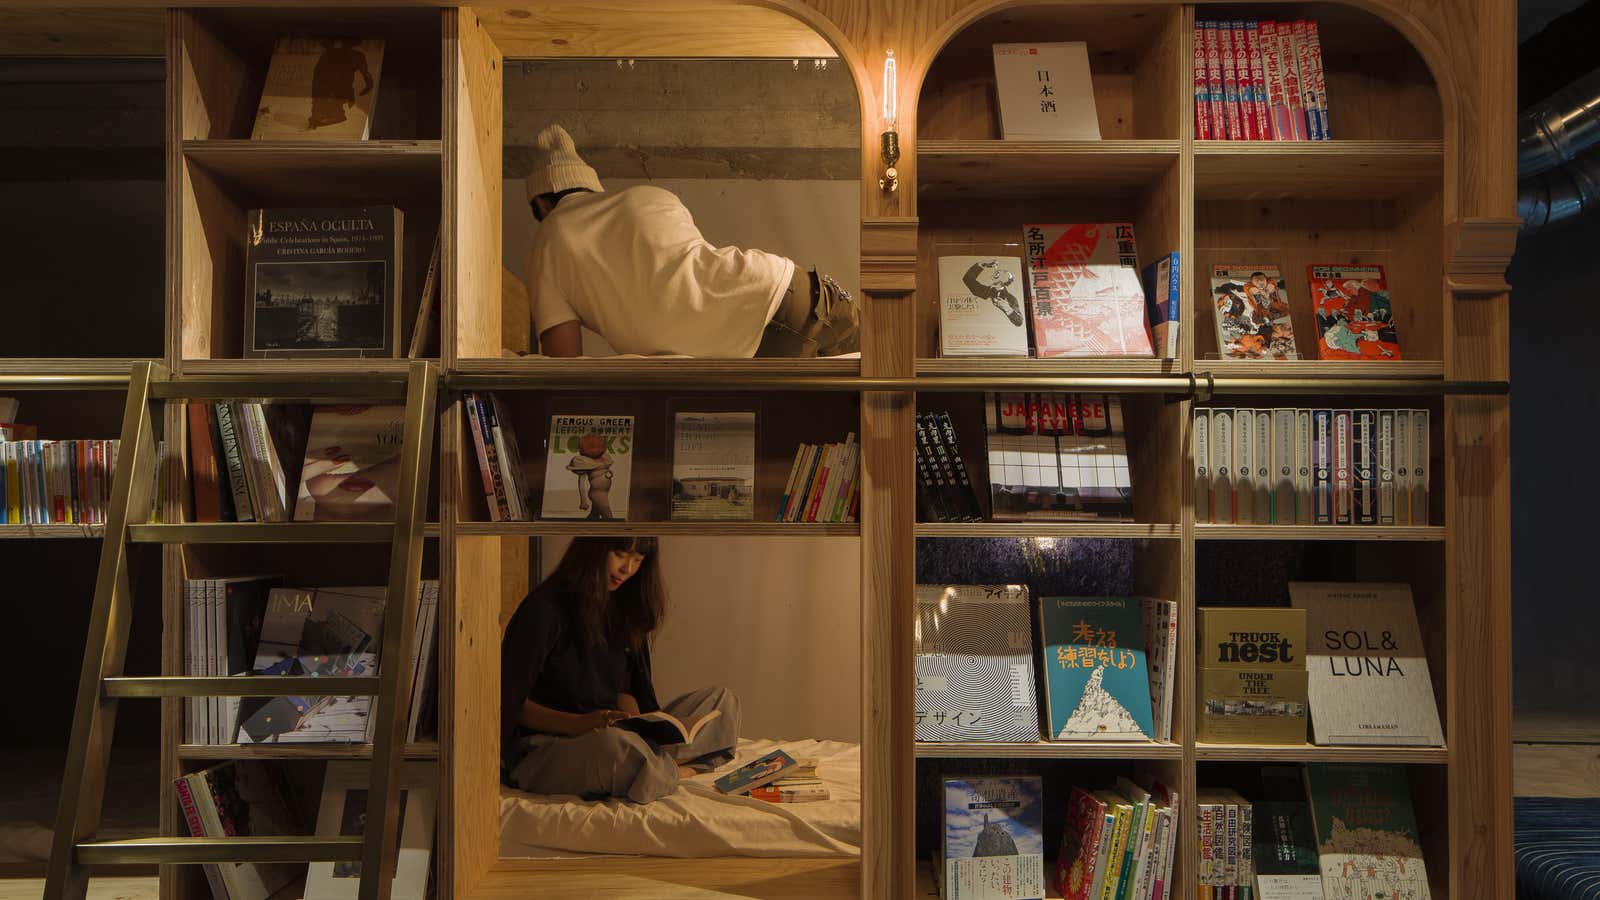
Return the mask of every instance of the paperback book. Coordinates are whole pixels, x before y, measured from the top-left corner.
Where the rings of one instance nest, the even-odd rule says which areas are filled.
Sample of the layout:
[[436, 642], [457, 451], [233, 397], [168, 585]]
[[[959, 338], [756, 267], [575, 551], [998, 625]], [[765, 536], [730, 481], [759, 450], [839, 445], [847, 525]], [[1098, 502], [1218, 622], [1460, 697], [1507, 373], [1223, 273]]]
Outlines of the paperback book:
[[1030, 301], [1036, 351], [1038, 357], [1154, 356], [1145, 311], [1145, 297], [1139, 275], [1133, 225], [1129, 223], [1023, 225], [1024, 247], [1028, 265]]
[[1180, 296], [1181, 266], [1179, 252], [1171, 252], [1144, 266], [1141, 275], [1146, 304], [1146, 313], [1153, 339], [1153, 348], [1157, 358], [1178, 359], [1182, 317]]
[[971, 356], [1027, 356], [1029, 348], [1024, 284], [1021, 257], [957, 255], [939, 257], [940, 356], [948, 357]]
[[943, 782], [944, 820], [942, 847], [944, 896], [967, 900], [1028, 900], [1045, 897], [1043, 818], [1044, 792], [1040, 776], [1002, 777], [945, 778]]
[[1150, 740], [1153, 735], [1149, 682], [1139, 600], [1123, 598], [1042, 597], [1040, 602], [1041, 652], [1045, 676], [1049, 736], [1055, 740]]
[[294, 140], [351, 141], [368, 139], [384, 54], [384, 40], [351, 36], [280, 36], [270, 61], [251, 137], [256, 140]]
[[1394, 312], [1383, 266], [1327, 265], [1312, 265], [1307, 268], [1310, 294], [1315, 305], [1319, 358], [1326, 360], [1398, 360], [1402, 358], [1394, 318]]
[[917, 617], [915, 625], [915, 707], [914, 738], [919, 741], [979, 741], [1030, 742], [1039, 740], [1038, 709], [1035, 687], [1029, 594], [1025, 585], [928, 585], [916, 587]]
[[745, 793], [772, 783], [797, 769], [799, 763], [782, 749], [772, 751], [721, 776], [714, 781], [714, 787], [722, 794], [736, 794]]
[[298, 521], [354, 521], [391, 522], [395, 519], [405, 427], [405, 407], [397, 405], [345, 405], [314, 407], [301, 470], [294, 519]]
[[547, 519], [627, 520], [633, 456], [633, 416], [553, 415], [551, 420], [541, 517]]
[[751, 520], [754, 514], [754, 496], [756, 417], [755, 412], [677, 412], [674, 418], [674, 443], [672, 493], [672, 518], [676, 520]]
[[1211, 268], [1211, 287], [1219, 352], [1222, 359], [1298, 359], [1288, 297], [1282, 276], [1277, 266], [1262, 264], [1218, 264]]

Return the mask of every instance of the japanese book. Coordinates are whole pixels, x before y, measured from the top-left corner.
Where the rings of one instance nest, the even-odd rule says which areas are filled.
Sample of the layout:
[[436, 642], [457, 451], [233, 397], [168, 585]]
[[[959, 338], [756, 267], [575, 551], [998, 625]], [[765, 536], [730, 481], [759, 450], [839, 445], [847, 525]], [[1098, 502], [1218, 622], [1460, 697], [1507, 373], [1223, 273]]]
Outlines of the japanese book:
[[1028, 589], [1023, 585], [918, 585], [916, 589], [915, 656], [915, 739], [919, 741], [985, 741], [1032, 742], [1040, 740], [1032, 645], [1032, 617]]
[[1212, 126], [1209, 103], [1210, 97], [1205, 40], [1205, 21], [1196, 20], [1192, 39], [1193, 61], [1192, 74], [1195, 117], [1194, 140], [1205, 140], [1212, 138]]
[[1260, 23], [1256, 21], [1248, 21], [1244, 23], [1245, 29], [1252, 95], [1252, 139], [1260, 141], [1273, 139], [1267, 105], [1267, 95], [1263, 54], [1260, 38]]
[[1251, 524], [1254, 520], [1254, 503], [1256, 494], [1254, 453], [1256, 444], [1254, 434], [1256, 414], [1255, 410], [1242, 408], [1233, 410], [1233, 444], [1234, 448], [1233, 461], [1235, 477], [1234, 500], [1235, 517], [1233, 521], [1239, 524]]
[[392, 522], [395, 518], [405, 426], [405, 407], [398, 405], [322, 405], [314, 408], [301, 470], [294, 516], [295, 521], [353, 521]]
[[[386, 587], [334, 587], [315, 590], [273, 589], [270, 593], [251, 670], [253, 675], [349, 676], [376, 675]], [[374, 697], [291, 696], [268, 698], [245, 698], [240, 704], [237, 743], [362, 742], [370, 739], [370, 708]]]
[[1290, 582], [1290, 603], [1307, 611], [1309, 694], [1312, 707], [1315, 744], [1438, 746], [1444, 742], [1428, 666], [1409, 587], [1403, 584]]
[[941, 850], [945, 896], [985, 900], [1027, 900], [1045, 897], [1043, 866], [1043, 785], [1040, 776], [1014, 776], [1006, 777], [950, 777], [943, 780], [944, 811]]
[[1213, 409], [1211, 413], [1210, 435], [1211, 439], [1209, 456], [1212, 474], [1210, 513], [1210, 522], [1217, 524], [1234, 524], [1236, 520], [1233, 466], [1233, 445], [1234, 417], [1231, 409]]
[[1323, 895], [1332, 898], [1394, 898], [1398, 900], [1430, 900], [1429, 883], [1405, 767], [1399, 765], [1311, 763], [1305, 769], [1306, 790], [1310, 805], [1322, 878]]
[[1333, 525], [1352, 525], [1353, 485], [1352, 454], [1353, 448], [1353, 418], [1350, 410], [1333, 410], [1331, 428]]
[[1305, 612], [1298, 609], [1255, 607], [1203, 607], [1198, 610], [1200, 624], [1197, 735], [1201, 742], [1226, 743], [1305, 744], [1308, 709], [1305, 652]]
[[1230, 898], [1238, 898], [1238, 868], [1240, 811], [1232, 793], [1228, 791], [1215, 791], [1216, 796], [1222, 801], [1223, 813], [1221, 834], [1223, 850], [1221, 856], [1223, 873], [1222, 884], [1231, 889], [1228, 893]]
[[721, 794], [740, 794], [767, 785], [792, 772], [798, 765], [797, 761], [782, 749], [771, 752], [715, 779], [714, 786]]
[[1420, 526], [1429, 525], [1429, 468], [1430, 464], [1429, 445], [1430, 434], [1429, 411], [1424, 409], [1413, 409], [1410, 416], [1411, 422], [1411, 485], [1410, 524]]
[[1287, 101], [1291, 140], [1309, 140], [1304, 93], [1305, 79], [1300, 71], [1298, 55], [1292, 32], [1292, 22], [1279, 22], [1276, 29], [1279, 54], [1282, 64], [1285, 97]]
[[756, 414], [752, 412], [685, 412], [675, 413], [672, 483], [672, 518], [687, 520], [753, 520]]
[[995, 44], [992, 49], [1003, 140], [1101, 140], [1097, 117], [1086, 44], [1081, 42]]
[[[192, 836], [209, 838], [254, 837], [302, 834], [306, 831], [295, 815], [291, 801], [293, 789], [281, 770], [260, 760], [230, 760], [174, 780], [183, 815]], [[226, 862], [206, 866], [214, 895], [219, 881], [224, 890], [221, 900], [265, 900], [296, 878], [302, 867], [291, 864], [275, 863]]]
[[1110, 395], [1028, 394], [985, 394], [987, 452], [993, 520], [1001, 521], [1037, 519], [1132, 519], [1132, 506], [1127, 443], [1119, 398]]
[[1177, 604], [1173, 601], [1145, 598], [1141, 602], [1145, 646], [1147, 650], [1152, 716], [1155, 729], [1154, 740], [1170, 741], [1173, 702], [1175, 694], [1174, 677], [1177, 664]]
[[[967, 519], [958, 491], [958, 486], [947, 482], [934, 450], [933, 443], [935, 439], [926, 420], [919, 416], [915, 419], [916, 427], [914, 442], [918, 483], [918, 520], [929, 522], [963, 521]], [[808, 468], [809, 459], [802, 469]]]
[[1114, 792], [1125, 799], [1131, 807], [1132, 816], [1126, 850], [1118, 878], [1118, 897], [1146, 896], [1142, 882], [1148, 862], [1148, 854], [1154, 837], [1155, 811], [1149, 793], [1123, 776], [1118, 776], [1114, 784]]
[[1240, 139], [1250, 141], [1259, 140], [1255, 125], [1254, 106], [1254, 92], [1248, 46], [1248, 23], [1236, 20], [1230, 23], [1233, 40], [1234, 63], [1238, 81], [1239, 110], [1240, 120]]
[[400, 353], [399, 324], [404, 214], [393, 205], [336, 208], [282, 208], [250, 210], [245, 220], [246, 306], [243, 356], [250, 358], [396, 357]]
[[1153, 734], [1149, 683], [1140, 608], [1136, 599], [1043, 597], [1039, 599], [1042, 650], [1047, 702], [1049, 736], [1055, 740], [1149, 740]]
[[1221, 60], [1224, 101], [1226, 136], [1228, 140], [1244, 140], [1243, 121], [1235, 56], [1233, 46], [1235, 36], [1232, 22], [1224, 21], [1218, 23], [1219, 52]]
[[1028, 333], [1026, 325], [1025, 287], [1020, 256], [939, 256], [940, 355], [947, 357], [972, 356], [1028, 356]]
[[1376, 458], [1377, 480], [1377, 525], [1395, 525], [1395, 410], [1377, 410]]
[[1351, 412], [1352, 424], [1352, 523], [1358, 525], [1378, 525], [1377, 498], [1378, 494], [1377, 469], [1377, 410], [1355, 410]]
[[1252, 458], [1255, 465], [1255, 494], [1253, 502], [1253, 523], [1258, 524], [1270, 524], [1272, 512], [1272, 434], [1273, 410], [1257, 409], [1254, 418], [1254, 447]]
[[551, 416], [541, 518], [549, 519], [627, 520], [634, 444], [632, 416], [586, 415], [558, 415]]
[[982, 511], [977, 499], [976, 489], [961, 453], [953, 421], [947, 412], [930, 413], [919, 413], [919, 421], [926, 423], [926, 429], [931, 438], [935, 456], [955, 494], [954, 509], [958, 511], [962, 520], [975, 521], [982, 519]]
[[1255, 833], [1252, 860], [1255, 871], [1256, 897], [1260, 900], [1324, 900], [1317, 847], [1310, 809], [1302, 792], [1296, 799], [1261, 799], [1254, 803]]
[[1192, 454], [1194, 471], [1193, 488], [1196, 523], [1208, 523], [1213, 521], [1211, 509], [1211, 473], [1209, 464], [1211, 411], [1204, 408], [1195, 410], [1191, 432]]
[[1293, 140], [1283, 67], [1284, 63], [1279, 44], [1277, 23], [1273, 21], [1260, 21], [1259, 26], [1259, 39], [1262, 51], [1263, 73], [1267, 99], [1266, 106], [1269, 123], [1268, 138], [1275, 140]]
[[[403, 763], [395, 774], [399, 796], [396, 812], [396, 853], [391, 894], [392, 900], [423, 900], [428, 895], [434, 839], [437, 781], [433, 768], [427, 762], [415, 761]], [[315, 832], [320, 837], [363, 835], [367, 820], [369, 799], [370, 765], [363, 761], [329, 761], [322, 779]], [[359, 895], [362, 867], [361, 861], [313, 862], [301, 870], [305, 872], [304, 900], [355, 900]]]
[[1097, 896], [1104, 900], [1113, 900], [1119, 896], [1122, 870], [1132, 835], [1133, 817], [1133, 806], [1121, 795], [1113, 791], [1104, 789], [1093, 792], [1095, 796], [1107, 805], [1113, 816], [1111, 842], [1095, 881], [1091, 886], [1091, 897]]
[[1055, 887], [1060, 896], [1066, 900], [1099, 900], [1098, 895], [1090, 891], [1097, 877], [1104, 878], [1098, 861], [1104, 844], [1109, 842], [1116, 818], [1107, 804], [1091, 793], [1075, 786], [1069, 796], [1067, 807], [1067, 822], [1063, 832], [1057, 860]]
[[1201, 900], [1222, 900], [1223, 870], [1221, 855], [1223, 848], [1218, 838], [1222, 829], [1224, 807], [1207, 791], [1201, 791], [1197, 796], [1196, 814], [1198, 854], [1196, 880]]
[[369, 138], [371, 118], [383, 61], [384, 43], [381, 39], [353, 37], [285, 36], [278, 38], [268, 68], [251, 137], [255, 140], [361, 141]]
[[1222, 359], [1256, 359], [1293, 360], [1299, 358], [1290, 311], [1288, 295], [1279, 267], [1267, 264], [1241, 263], [1213, 265], [1211, 272], [1211, 291], [1219, 352]]
[[1039, 357], [1084, 356], [1153, 356], [1138, 269], [1134, 229], [1131, 223], [1064, 224], [1024, 224], [1024, 249], [1028, 265], [1030, 305], [1036, 351]]
[[1211, 133], [1208, 138], [1216, 140], [1226, 139], [1227, 135], [1226, 112], [1227, 108], [1221, 61], [1221, 48], [1220, 23], [1213, 21], [1205, 21], [1205, 49], [1207, 61], [1207, 78], [1210, 97]]
[[1395, 512], [1394, 525], [1412, 525], [1411, 510], [1411, 494], [1412, 490], [1411, 463], [1412, 416], [1410, 410], [1400, 409], [1394, 411], [1395, 418], [1394, 441], [1395, 495]]
[[1319, 139], [1324, 141], [1332, 139], [1323, 57], [1318, 26], [1315, 21], [1307, 21], [1307, 37], [1310, 49], [1310, 61], [1312, 85], [1315, 94], [1320, 120], [1320, 134]]
[[1306, 110], [1308, 140], [1328, 140], [1325, 126], [1325, 91], [1319, 89], [1321, 62], [1320, 40], [1317, 36], [1315, 23], [1304, 20], [1296, 20], [1291, 27], [1301, 78], [1301, 90]]
[[1235, 895], [1242, 900], [1251, 900], [1254, 896], [1254, 870], [1252, 849], [1254, 840], [1254, 807], [1252, 802], [1230, 788], [1224, 792], [1230, 799], [1230, 808], [1236, 808], [1238, 812], [1237, 833], [1237, 847], [1233, 854], [1235, 865], [1235, 873], [1233, 882], [1236, 888]]
[[1372, 360], [1397, 360], [1401, 358], [1390, 295], [1382, 265], [1348, 266], [1312, 265], [1308, 267], [1309, 285], [1317, 316], [1319, 358], [1327, 360], [1357, 359]]
[[1298, 410], [1291, 408], [1276, 408], [1271, 411], [1271, 485], [1271, 522], [1282, 525], [1295, 524], [1297, 520], [1296, 461], [1295, 447]]
[[1142, 273], [1147, 318], [1153, 337], [1153, 348], [1158, 358], [1177, 359], [1179, 355], [1181, 319], [1180, 286], [1180, 254], [1174, 251], [1145, 266]]
[[1333, 410], [1316, 409], [1311, 411], [1312, 504], [1314, 525], [1334, 525], [1333, 447], [1334, 443], [1333, 426]]

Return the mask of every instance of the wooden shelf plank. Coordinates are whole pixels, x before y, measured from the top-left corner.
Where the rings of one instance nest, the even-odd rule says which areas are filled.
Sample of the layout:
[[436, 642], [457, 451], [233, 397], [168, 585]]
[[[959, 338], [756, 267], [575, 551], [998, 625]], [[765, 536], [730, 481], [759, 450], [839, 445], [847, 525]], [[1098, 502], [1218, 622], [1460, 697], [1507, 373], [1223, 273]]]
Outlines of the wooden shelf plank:
[[0, 540], [57, 539], [96, 539], [103, 536], [104, 526], [97, 524], [2, 524], [0, 528]]
[[1032, 522], [975, 522], [917, 523], [915, 532], [918, 537], [961, 537], [1070, 538], [1166, 539], [1181, 538], [1181, 526], [1172, 523], [1084, 522], [1064, 522], [1036, 521]]
[[183, 143], [183, 157], [231, 183], [260, 195], [303, 195], [306, 180], [335, 183], [348, 191], [387, 190], [392, 192], [396, 185], [440, 184], [442, 169], [442, 141], [371, 141], [349, 142], [218, 140], [190, 140]]
[[785, 378], [798, 376], [859, 377], [861, 370], [860, 359], [855, 357], [804, 359], [699, 359], [684, 357], [621, 357], [561, 359], [539, 356], [529, 356], [512, 359], [461, 359], [451, 375], [486, 381], [491, 380], [509, 388], [540, 388], [542, 383], [583, 384], [592, 383], [598, 386], [608, 381], [641, 381], [670, 379], [672, 383], [702, 383], [705, 388], [727, 387], [749, 379]]
[[403, 376], [413, 360], [402, 358], [362, 359], [185, 359], [180, 361], [180, 373], [185, 376], [208, 375], [248, 376], [316, 376], [343, 377], [369, 375]]
[[1099, 742], [1040, 741], [1028, 743], [991, 742], [916, 742], [915, 755], [919, 758], [1025, 758], [1058, 759], [1181, 759], [1184, 748], [1178, 744], [1154, 742]]
[[1318, 525], [1236, 525], [1200, 524], [1195, 527], [1195, 540], [1374, 541], [1438, 542], [1446, 540], [1446, 528], [1442, 526], [1340, 526]]
[[1403, 141], [1250, 142], [1195, 141], [1194, 180], [1196, 199], [1268, 199], [1289, 197], [1354, 198], [1386, 197], [1439, 187], [1443, 176], [1443, 142], [1438, 140]]
[[960, 140], [924, 140], [917, 146], [918, 190], [920, 197], [959, 198], [1029, 197], [1058, 191], [1085, 191], [1100, 195], [1134, 195], [1153, 185], [1178, 161], [1178, 140], [1046, 141]]
[[[1209, 372], [1218, 377], [1243, 379], [1256, 378], [1341, 378], [1380, 379], [1391, 378], [1420, 379], [1425, 378], [1444, 379], [1444, 362], [1437, 360], [1402, 360], [1390, 362], [1303, 360], [1268, 361], [1238, 360], [1195, 360], [1194, 369], [1197, 374]], [[1315, 385], [1310, 385], [1311, 390], [1317, 390]]]
[[516, 522], [463, 522], [456, 525], [456, 533], [461, 535], [524, 536], [619, 536], [623, 535], [789, 537], [860, 536], [860, 523], [800, 523], [765, 521], [558, 521], [541, 520]]
[[1386, 763], [1407, 764], [1446, 764], [1449, 760], [1447, 747], [1353, 746], [1223, 744], [1197, 743], [1195, 750], [1197, 761]]
[[21, 375], [106, 376], [119, 376], [126, 378], [135, 362], [161, 362], [156, 358], [133, 357], [75, 358], [50, 357], [46, 358], [0, 358], [0, 376]]
[[[271, 759], [278, 760], [321, 760], [370, 759], [372, 754], [372, 744], [360, 743], [356, 744], [235, 744], [213, 745], [181, 744], [177, 747], [178, 759], [197, 760]], [[439, 758], [439, 745], [434, 740], [405, 744], [403, 751], [404, 758], [414, 760], [435, 760]]]
[[209, 544], [224, 543], [389, 543], [393, 537], [393, 525], [389, 523], [353, 522], [226, 523], [143, 524], [130, 526], [130, 539], [136, 542]]
[[1023, 358], [919, 358], [916, 362], [916, 374], [921, 375], [960, 376], [1042, 376], [1121, 377], [1135, 375], [1169, 375], [1180, 374], [1179, 360], [1143, 358], [1051, 358], [1045, 359]]

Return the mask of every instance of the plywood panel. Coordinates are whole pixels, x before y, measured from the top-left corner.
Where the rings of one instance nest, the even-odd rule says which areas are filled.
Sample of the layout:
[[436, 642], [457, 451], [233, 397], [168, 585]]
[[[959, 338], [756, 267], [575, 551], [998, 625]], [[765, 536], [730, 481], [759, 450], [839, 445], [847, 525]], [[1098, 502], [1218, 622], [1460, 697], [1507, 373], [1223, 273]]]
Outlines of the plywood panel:
[[451, 91], [447, 105], [450, 129], [446, 152], [447, 184], [452, 210], [451, 237], [445, 252], [447, 280], [453, 287], [451, 305], [447, 305], [443, 339], [444, 355], [451, 361], [458, 357], [499, 357], [501, 349], [501, 319], [500, 288], [502, 263], [501, 230], [502, 113], [501, 52], [474, 11], [463, 9], [456, 14], [450, 79]]
[[733, 57], [830, 58], [838, 55], [826, 39], [798, 19], [777, 10], [755, 5], [691, 2], [666, 5], [650, 0], [606, 0], [602, 2], [557, 1], [532, 8], [479, 9], [482, 23], [507, 58], [570, 57]]
[[455, 539], [447, 607], [441, 610], [441, 624], [451, 623], [448, 656], [443, 655], [447, 642], [441, 641], [441, 664], [451, 677], [443, 679], [440, 707], [443, 712], [441, 754], [449, 775], [443, 824], [451, 857], [451, 886], [455, 897], [476, 896], [472, 888], [495, 863], [499, 844], [499, 710], [501, 615], [501, 537], [459, 537]]
[[17, 56], [63, 56], [160, 57], [166, 54], [166, 14], [162, 9], [94, 9], [57, 7], [42, 9], [0, 9], [0, 55]]

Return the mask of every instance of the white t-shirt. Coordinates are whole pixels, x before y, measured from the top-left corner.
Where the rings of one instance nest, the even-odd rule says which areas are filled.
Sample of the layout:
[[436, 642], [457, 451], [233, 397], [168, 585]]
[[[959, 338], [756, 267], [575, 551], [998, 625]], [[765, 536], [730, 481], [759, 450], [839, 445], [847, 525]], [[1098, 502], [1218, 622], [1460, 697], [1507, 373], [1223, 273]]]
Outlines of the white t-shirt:
[[637, 186], [613, 193], [568, 194], [536, 230], [529, 256], [529, 305], [537, 333], [574, 319], [602, 336], [617, 352], [627, 354], [679, 354], [697, 357], [748, 358], [756, 353], [764, 327], [775, 312], [795, 273], [792, 260], [759, 250], [714, 247], [705, 240], [677, 195], [654, 186]]

